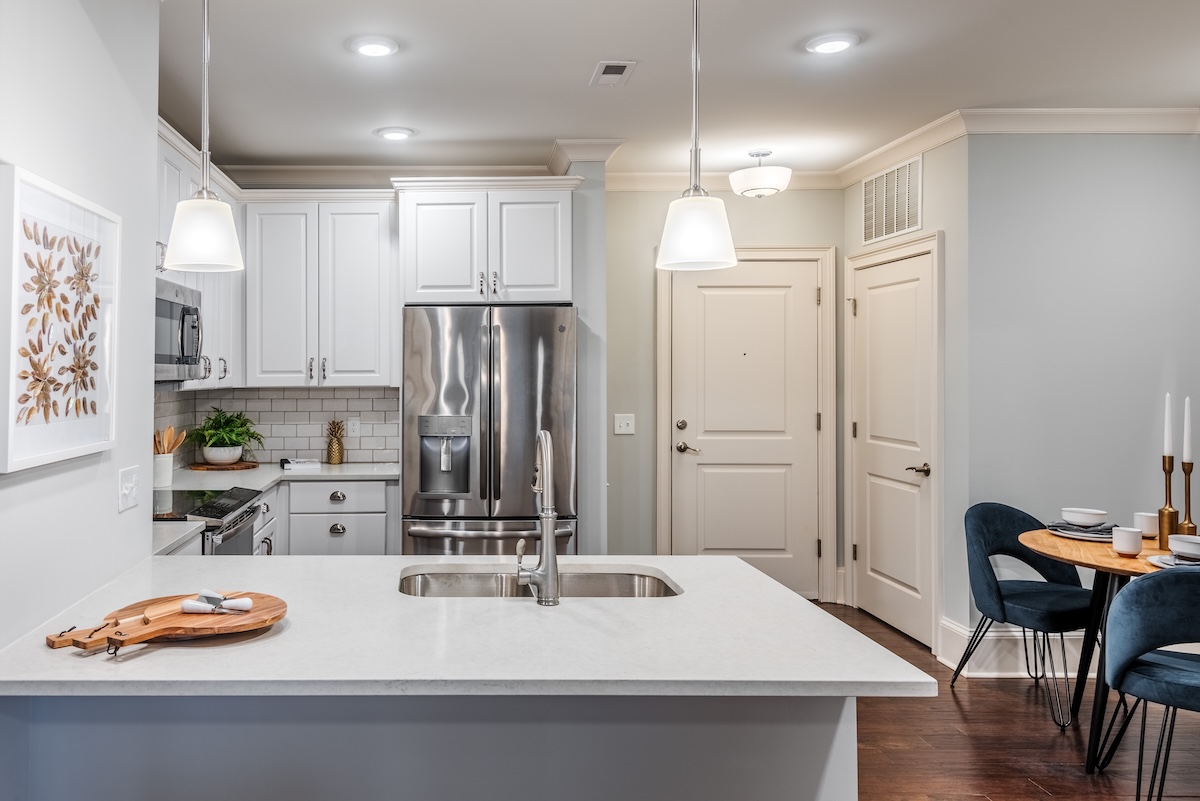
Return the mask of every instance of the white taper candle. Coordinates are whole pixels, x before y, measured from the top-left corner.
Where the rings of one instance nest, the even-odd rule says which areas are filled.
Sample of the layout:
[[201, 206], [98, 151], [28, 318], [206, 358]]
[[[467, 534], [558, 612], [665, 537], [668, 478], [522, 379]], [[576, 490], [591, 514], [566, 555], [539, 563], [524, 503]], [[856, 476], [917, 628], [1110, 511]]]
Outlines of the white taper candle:
[[1166, 393], [1165, 401], [1164, 432], [1164, 437], [1163, 456], [1173, 456], [1172, 445], [1171, 414], [1171, 400], [1170, 393]]
[[1182, 462], [1192, 463], [1191, 438], [1190, 396], [1185, 396], [1183, 434], [1183, 441]]

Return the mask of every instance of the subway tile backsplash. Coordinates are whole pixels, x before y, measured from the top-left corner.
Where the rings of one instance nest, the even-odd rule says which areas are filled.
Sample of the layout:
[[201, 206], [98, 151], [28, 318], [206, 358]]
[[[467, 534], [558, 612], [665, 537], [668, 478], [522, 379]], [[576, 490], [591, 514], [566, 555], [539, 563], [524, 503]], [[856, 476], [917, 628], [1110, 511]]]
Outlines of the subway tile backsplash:
[[[306, 388], [206, 390], [190, 391], [155, 390], [155, 428], [168, 426], [191, 428], [200, 423], [214, 406], [229, 412], [242, 411], [254, 421], [256, 430], [264, 437], [264, 446], [255, 448], [255, 457], [262, 462], [276, 462], [282, 458], [314, 458], [325, 462], [327, 441], [325, 432], [328, 421], [356, 418], [360, 421], [360, 436], [343, 438], [346, 462], [399, 462], [400, 420], [399, 388]], [[198, 450], [189, 443], [176, 456], [177, 467], [201, 460]]]

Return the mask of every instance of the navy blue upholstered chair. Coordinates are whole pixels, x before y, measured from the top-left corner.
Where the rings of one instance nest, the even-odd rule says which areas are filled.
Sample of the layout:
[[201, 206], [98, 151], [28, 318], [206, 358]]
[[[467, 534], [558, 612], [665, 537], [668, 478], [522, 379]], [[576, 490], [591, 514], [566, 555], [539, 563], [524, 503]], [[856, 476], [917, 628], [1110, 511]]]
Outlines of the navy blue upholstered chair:
[[[1134, 580], [1118, 592], [1110, 606], [1105, 633], [1105, 675], [1109, 686], [1121, 692], [1121, 702], [1115, 711], [1109, 731], [1122, 713], [1121, 733], [1141, 703], [1142, 707], [1137, 796], [1141, 795], [1146, 724], [1146, 702], [1162, 704], [1165, 708], [1146, 798], [1151, 799], [1158, 784], [1158, 799], [1162, 798], [1177, 709], [1200, 711], [1200, 655], [1158, 650], [1167, 646], [1200, 642], [1200, 567], [1176, 567], [1150, 574]], [[1125, 703], [1126, 695], [1137, 699], [1131, 708]]]
[[[1022, 627], [1027, 672], [1035, 679], [1048, 678], [1053, 687], [1047, 687], [1047, 696], [1053, 720], [1065, 729], [1072, 721], [1070, 675], [1066, 663], [1064, 632], [1085, 629], [1089, 620], [1091, 592], [1082, 587], [1076, 568], [1036, 553], [1018, 541], [1020, 533], [1045, 527], [1040, 521], [1017, 509], [1000, 503], [979, 503], [968, 509], [964, 518], [971, 592], [981, 617], [952, 677], [952, 686], [994, 622], [1007, 623]], [[999, 554], [1015, 558], [1037, 572], [1044, 580], [998, 580], [990, 558]], [[1058, 634], [1062, 666], [1061, 685], [1050, 640], [1051, 634]], [[1033, 631], [1032, 653], [1026, 631]]]

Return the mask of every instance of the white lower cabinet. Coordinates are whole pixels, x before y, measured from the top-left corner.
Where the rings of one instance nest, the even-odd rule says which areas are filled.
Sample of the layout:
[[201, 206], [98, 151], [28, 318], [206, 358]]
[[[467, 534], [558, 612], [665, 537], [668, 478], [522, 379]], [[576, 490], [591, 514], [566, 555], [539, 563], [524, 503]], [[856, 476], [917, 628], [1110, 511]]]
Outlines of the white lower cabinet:
[[386, 518], [385, 481], [313, 481], [309, 482], [293, 481], [290, 487], [288, 524], [289, 554], [294, 555], [384, 555], [386, 550]]

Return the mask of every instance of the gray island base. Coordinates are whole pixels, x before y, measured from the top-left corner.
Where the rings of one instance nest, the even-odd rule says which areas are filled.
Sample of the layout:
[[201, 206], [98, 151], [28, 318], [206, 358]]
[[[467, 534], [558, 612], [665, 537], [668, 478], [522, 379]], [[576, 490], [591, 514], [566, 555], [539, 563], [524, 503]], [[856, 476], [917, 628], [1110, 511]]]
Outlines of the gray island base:
[[[529, 599], [413, 598], [396, 591], [401, 570], [441, 560], [417, 557], [159, 557], [148, 560], [0, 652], [0, 801], [53, 801], [85, 793], [98, 800], [255, 798], [270, 799], [573, 799], [786, 799], [840, 801], [857, 798], [855, 696], [933, 696], [937, 682], [737, 559], [724, 557], [579, 557], [563, 560], [563, 569], [606, 570], [635, 565], [667, 575], [682, 593], [668, 598], [564, 598], [559, 608], [540, 608]], [[289, 602], [289, 617], [266, 632], [213, 640], [133, 646], [115, 655], [49, 650], [41, 640], [48, 631], [91, 622], [137, 598], [193, 591], [211, 585], [276, 594]], [[458, 559], [455, 565], [491, 564], [508, 569], [507, 561]]]

